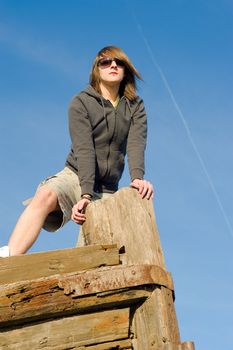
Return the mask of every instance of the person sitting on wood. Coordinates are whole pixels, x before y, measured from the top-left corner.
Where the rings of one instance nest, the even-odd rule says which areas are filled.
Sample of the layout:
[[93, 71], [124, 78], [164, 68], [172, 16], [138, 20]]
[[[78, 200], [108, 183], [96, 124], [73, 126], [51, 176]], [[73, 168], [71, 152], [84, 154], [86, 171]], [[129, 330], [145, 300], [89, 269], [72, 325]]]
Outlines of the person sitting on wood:
[[153, 187], [151, 183], [143, 179], [144, 173], [144, 156], [147, 132], [147, 122], [145, 109], [143, 101], [136, 93], [136, 79], [142, 78], [128, 57], [122, 49], [114, 46], [107, 46], [100, 50], [94, 60], [91, 73], [89, 86], [74, 97], [69, 105], [69, 127], [72, 144], [70, 152], [67, 157], [64, 169], [55, 175], [47, 178], [40, 183], [34, 196], [20, 217], [9, 240], [8, 245], [0, 248], [0, 257], [19, 255], [26, 253], [36, 240], [42, 228], [51, 232], [56, 231], [71, 219], [76, 223], [82, 225], [85, 220], [85, 209], [91, 201], [101, 198], [105, 195], [113, 193], [118, 190], [118, 184], [123, 172], [125, 155], [127, 154], [131, 181], [130, 186], [138, 190], [141, 196], [150, 199], [153, 195]]

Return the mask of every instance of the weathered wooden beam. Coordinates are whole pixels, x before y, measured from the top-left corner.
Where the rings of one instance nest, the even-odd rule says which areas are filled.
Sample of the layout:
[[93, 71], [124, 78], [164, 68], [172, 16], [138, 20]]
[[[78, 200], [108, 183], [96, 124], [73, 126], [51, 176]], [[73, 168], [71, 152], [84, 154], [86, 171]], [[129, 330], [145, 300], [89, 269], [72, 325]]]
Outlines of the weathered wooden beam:
[[53, 349], [59, 350], [70, 349], [80, 346], [84, 346], [96, 344], [100, 344], [106, 342], [114, 341], [118, 339], [127, 339], [129, 331], [129, 308], [124, 309], [111, 310], [90, 314], [76, 316], [30, 325], [26, 327], [0, 332], [0, 340], [1, 350], [9, 350], [22, 349], [27, 350], [38, 349], [36, 350], [42, 349], [46, 350]]
[[85, 245], [100, 244], [111, 244], [115, 243], [120, 247], [124, 246], [126, 253], [124, 259], [124, 263], [129, 265], [140, 264], [150, 264], [157, 265], [165, 269], [165, 264], [160, 241], [153, 208], [153, 204], [151, 200], [142, 199], [136, 190], [128, 188], [122, 188], [110, 197], [100, 200], [92, 202], [87, 208], [86, 212], [87, 220], [82, 226], [82, 233], [84, 237]]
[[[151, 294], [148, 290], [138, 289], [130, 290], [130, 288], [141, 287], [148, 285], [164, 285], [173, 290], [172, 280], [170, 274], [157, 266], [143, 265], [145, 266], [129, 266], [117, 265], [119, 266], [104, 267], [88, 271], [63, 275], [57, 275], [41, 279], [15, 283], [0, 286], [0, 326], [5, 326], [15, 322], [23, 322], [35, 319], [41, 319], [74, 312], [82, 312], [100, 307], [109, 307], [114, 304], [115, 306], [121, 303], [126, 303], [131, 304], [143, 300]], [[91, 294], [97, 294], [95, 296], [83, 298]]]
[[134, 266], [115, 266], [98, 269], [91, 271], [85, 271], [87, 272], [73, 275], [60, 277], [59, 282], [59, 287], [63, 289], [66, 295], [73, 294], [73, 297], [76, 297], [101, 292], [123, 288], [146, 285], [149, 284], [156, 284], [165, 286], [171, 290], [174, 290], [172, 278], [170, 274], [158, 266], [150, 265], [136, 265]]
[[177, 343], [176, 348], [180, 342], [179, 330], [177, 324], [173, 301], [172, 293], [168, 288], [161, 287], [154, 290], [149, 298], [138, 308], [136, 308], [133, 320], [134, 342], [136, 348], [142, 350], [146, 349], [155, 350], [165, 349], [168, 350], [165, 346], [165, 344], [168, 348]]
[[42, 277], [45, 277], [57, 274], [80, 271], [106, 265], [115, 265], [119, 264], [119, 250], [116, 245], [97, 245], [80, 248], [76, 248], [52, 251], [40, 253], [36, 253], [19, 256], [15, 256], [7, 258], [1, 259], [0, 270], [0, 285], [19, 281], [30, 280]]
[[43, 295], [36, 297], [33, 301], [22, 300], [9, 305], [9, 301], [5, 302], [1, 307], [1, 313], [0, 330], [22, 324], [25, 325], [30, 322], [49, 319], [49, 318], [68, 316], [75, 314], [92, 313], [101, 310], [116, 308], [121, 308], [124, 306], [130, 306], [137, 303], [140, 303], [147, 299], [151, 294], [151, 287], [146, 287], [142, 288], [137, 287], [128, 289], [112, 291], [74, 299], [70, 296], [65, 296], [61, 290], [51, 294], [52, 295]]

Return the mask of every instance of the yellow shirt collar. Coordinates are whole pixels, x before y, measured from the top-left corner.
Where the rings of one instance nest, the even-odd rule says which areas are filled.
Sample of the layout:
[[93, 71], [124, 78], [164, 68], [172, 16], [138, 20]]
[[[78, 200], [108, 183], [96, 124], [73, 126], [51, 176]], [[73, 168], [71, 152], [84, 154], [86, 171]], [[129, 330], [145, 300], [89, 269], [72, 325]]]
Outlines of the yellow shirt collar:
[[120, 97], [119, 94], [114, 102], [113, 101], [111, 102], [114, 107], [115, 108], [116, 108], [120, 100]]

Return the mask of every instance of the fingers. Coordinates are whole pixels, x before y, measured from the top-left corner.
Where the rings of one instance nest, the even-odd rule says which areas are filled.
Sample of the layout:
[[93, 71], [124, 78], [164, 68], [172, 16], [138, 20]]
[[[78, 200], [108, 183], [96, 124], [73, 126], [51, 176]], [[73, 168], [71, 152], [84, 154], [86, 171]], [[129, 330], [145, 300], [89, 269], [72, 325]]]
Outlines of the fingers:
[[81, 199], [77, 204], [73, 206], [72, 211], [71, 219], [76, 223], [81, 225], [85, 222], [86, 218], [85, 213], [84, 213], [86, 206], [91, 202], [87, 199]]
[[153, 200], [154, 189], [153, 191], [153, 187], [149, 182], [148, 192], [147, 190], [146, 198], [148, 199], [152, 198]]
[[144, 180], [136, 179], [131, 183], [131, 187], [133, 187], [137, 189], [142, 198], [147, 198], [149, 200], [151, 197], [153, 200], [153, 194], [154, 192], [152, 184], [148, 181]]
[[141, 194], [142, 198], [145, 198], [150, 199], [153, 193], [153, 186], [148, 181], [144, 180], [142, 183], [141, 188], [142, 186], [141, 192], [138, 192]]
[[85, 222], [86, 218], [85, 214], [84, 214], [80, 212], [73, 212], [71, 218], [74, 222], [81, 225], [82, 224]]

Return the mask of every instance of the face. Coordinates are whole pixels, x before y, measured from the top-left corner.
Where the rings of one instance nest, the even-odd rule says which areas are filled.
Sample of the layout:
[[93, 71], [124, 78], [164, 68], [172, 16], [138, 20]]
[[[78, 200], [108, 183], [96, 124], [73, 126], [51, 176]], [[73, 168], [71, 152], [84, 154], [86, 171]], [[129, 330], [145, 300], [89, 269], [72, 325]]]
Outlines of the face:
[[120, 84], [124, 77], [125, 67], [123, 62], [116, 58], [106, 57], [101, 57], [97, 64], [98, 65], [100, 81], [108, 85], [120, 85]]

